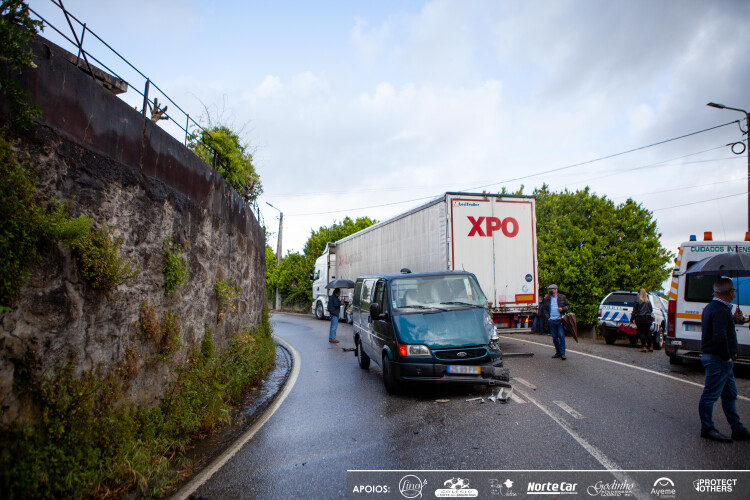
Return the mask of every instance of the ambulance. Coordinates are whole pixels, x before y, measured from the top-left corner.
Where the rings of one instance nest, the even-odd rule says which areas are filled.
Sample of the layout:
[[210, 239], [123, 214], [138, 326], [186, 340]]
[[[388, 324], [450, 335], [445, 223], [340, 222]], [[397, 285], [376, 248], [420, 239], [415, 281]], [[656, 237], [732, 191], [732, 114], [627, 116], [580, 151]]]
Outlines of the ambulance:
[[[723, 253], [732, 252], [750, 253], [750, 232], [746, 233], [744, 241], [713, 241], [711, 232], [705, 232], [703, 241], [698, 241], [695, 235], [690, 235], [690, 240], [680, 245], [674, 268], [668, 306], [667, 338], [664, 347], [671, 364], [678, 364], [687, 359], [700, 360], [701, 352], [701, 317], [703, 309], [713, 298], [713, 284], [718, 277], [714, 276], [689, 275], [685, 272], [697, 262], [705, 258]], [[737, 278], [727, 275], [734, 280], [736, 291], [733, 303], [733, 312], [739, 305], [746, 318], [750, 313], [750, 278], [746, 277]], [[738, 345], [738, 358], [736, 363], [750, 365], [750, 330], [747, 323], [736, 326]]]

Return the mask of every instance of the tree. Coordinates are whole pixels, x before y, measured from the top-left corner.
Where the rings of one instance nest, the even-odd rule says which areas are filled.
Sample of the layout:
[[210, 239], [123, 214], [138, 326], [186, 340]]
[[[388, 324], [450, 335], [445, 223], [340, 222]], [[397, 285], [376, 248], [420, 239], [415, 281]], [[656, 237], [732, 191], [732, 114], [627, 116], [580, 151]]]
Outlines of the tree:
[[288, 305], [297, 304], [310, 304], [312, 299], [311, 290], [311, 284], [309, 280], [309, 269], [308, 261], [305, 256], [295, 252], [296, 253], [289, 253], [282, 259], [280, 264], [274, 273], [275, 283], [279, 289], [283, 302]]
[[334, 242], [377, 223], [377, 221], [368, 217], [362, 217], [358, 218], [354, 221], [348, 216], [340, 223], [335, 222], [329, 227], [321, 226], [317, 231], [313, 230], [304, 247], [304, 255], [311, 260], [311, 266], [314, 265], [314, 260], [324, 252], [327, 242]]
[[276, 282], [276, 256], [271, 247], [267, 245], [265, 247], [266, 275], [266, 298], [272, 301], [275, 296]]
[[225, 125], [216, 125], [193, 133], [188, 144], [189, 148], [208, 164], [214, 166], [214, 153], [216, 157], [215, 168], [219, 173], [238, 193], [248, 203], [255, 201], [263, 191], [261, 181], [252, 162], [252, 155], [248, 150], [248, 146], [242, 142], [238, 134]]
[[28, 5], [19, 0], [3, 0], [0, 4], [0, 92], [10, 103], [11, 113], [16, 124], [24, 126], [30, 124], [33, 118], [41, 115], [40, 109], [28, 103], [27, 92], [23, 90], [17, 78], [17, 74], [27, 68], [34, 67], [32, 50], [29, 44], [38, 31], [42, 29], [42, 22], [30, 19]]
[[604, 296], [612, 290], [636, 290], [641, 287], [651, 290], [658, 290], [671, 271], [668, 265], [674, 256], [661, 246], [660, 239], [652, 213], [630, 199], [617, 206], [609, 199], [591, 194], [588, 187], [583, 191], [552, 193], [546, 184], [534, 191], [536, 200], [538, 255], [540, 284], [543, 288], [554, 282], [568, 297], [579, 322], [590, 325], [596, 323], [598, 306]]

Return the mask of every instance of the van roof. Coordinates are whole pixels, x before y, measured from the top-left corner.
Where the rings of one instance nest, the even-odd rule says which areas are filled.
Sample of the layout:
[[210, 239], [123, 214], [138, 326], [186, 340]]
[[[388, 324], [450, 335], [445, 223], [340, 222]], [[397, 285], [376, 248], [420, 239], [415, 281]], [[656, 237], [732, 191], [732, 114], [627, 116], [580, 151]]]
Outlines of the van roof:
[[357, 281], [363, 279], [376, 278], [391, 279], [407, 277], [441, 276], [442, 275], [459, 275], [474, 276], [474, 274], [467, 271], [433, 271], [431, 272], [401, 273], [385, 274], [373, 274], [360, 276], [356, 278]]

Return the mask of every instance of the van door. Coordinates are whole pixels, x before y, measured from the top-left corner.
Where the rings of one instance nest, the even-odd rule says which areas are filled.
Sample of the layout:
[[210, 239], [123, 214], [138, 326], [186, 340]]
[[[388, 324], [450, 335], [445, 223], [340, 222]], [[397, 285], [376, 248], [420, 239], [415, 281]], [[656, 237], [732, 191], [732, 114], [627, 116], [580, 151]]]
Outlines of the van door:
[[362, 323], [361, 312], [361, 302], [360, 304], [361, 296], [362, 280], [358, 279], [355, 283], [355, 285], [352, 297], [353, 302], [352, 305], [352, 320], [353, 330], [356, 335], [360, 332]]
[[372, 278], [363, 280], [361, 288], [360, 299], [360, 337], [362, 346], [365, 354], [374, 359], [376, 363], [380, 363], [380, 357], [373, 357], [372, 343], [371, 339], [372, 333], [372, 323], [369, 310], [372, 302], [372, 295], [376, 279]]
[[[393, 342], [392, 324], [389, 317], [388, 319], [372, 319], [372, 325], [373, 333], [371, 339], [371, 343], [373, 351], [373, 355], [379, 359], [385, 345], [391, 346]], [[379, 280], [375, 286], [373, 302], [379, 304], [382, 312], [387, 314], [389, 309], [387, 299], [386, 280]]]

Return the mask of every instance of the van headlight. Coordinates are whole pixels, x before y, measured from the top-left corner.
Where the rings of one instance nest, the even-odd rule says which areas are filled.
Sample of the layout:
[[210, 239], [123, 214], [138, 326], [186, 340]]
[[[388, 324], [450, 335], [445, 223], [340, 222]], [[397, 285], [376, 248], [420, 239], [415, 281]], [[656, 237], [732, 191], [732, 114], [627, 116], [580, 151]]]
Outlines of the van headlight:
[[490, 351], [495, 352], [500, 352], [500, 347], [498, 342], [499, 340], [499, 336], [497, 332], [496, 328], [493, 328], [488, 344]]
[[431, 357], [432, 355], [430, 349], [425, 345], [399, 345], [399, 355], [403, 357]]

